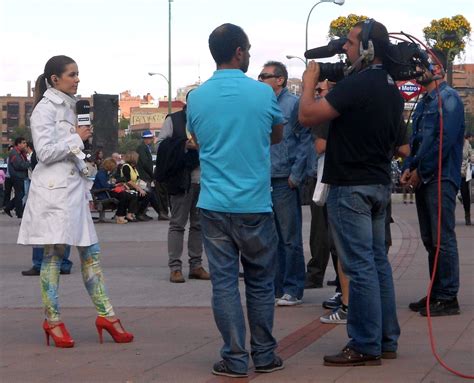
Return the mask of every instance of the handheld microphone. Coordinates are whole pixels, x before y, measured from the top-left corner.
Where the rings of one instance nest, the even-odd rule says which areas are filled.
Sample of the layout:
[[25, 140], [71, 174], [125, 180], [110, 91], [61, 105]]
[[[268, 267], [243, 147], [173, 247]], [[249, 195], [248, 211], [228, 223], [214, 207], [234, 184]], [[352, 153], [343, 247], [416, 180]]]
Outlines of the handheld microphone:
[[304, 54], [305, 58], [310, 59], [314, 59], [331, 57], [337, 54], [345, 53], [342, 48], [346, 42], [348, 38], [338, 38], [340, 39], [329, 41], [328, 45], [307, 50]]
[[76, 111], [78, 123], [79, 126], [86, 126], [91, 125], [90, 110], [90, 102], [87, 100], [80, 100], [76, 102]]

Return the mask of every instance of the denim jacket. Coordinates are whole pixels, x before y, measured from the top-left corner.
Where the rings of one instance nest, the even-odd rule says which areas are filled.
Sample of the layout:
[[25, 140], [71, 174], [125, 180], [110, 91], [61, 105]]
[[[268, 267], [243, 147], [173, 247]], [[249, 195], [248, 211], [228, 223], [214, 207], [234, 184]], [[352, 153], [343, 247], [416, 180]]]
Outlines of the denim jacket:
[[[439, 136], [440, 131], [437, 90], [436, 89], [425, 95], [418, 104], [413, 115], [413, 132], [410, 141], [411, 153], [404, 163], [404, 169], [417, 170], [423, 183], [436, 182], [438, 170]], [[457, 92], [452, 88], [448, 86], [446, 82], [442, 82], [439, 86], [439, 91], [441, 95], [443, 116], [442, 179], [453, 182], [458, 188], [461, 180], [461, 166], [465, 127], [464, 120], [464, 106]]]
[[271, 178], [278, 178], [289, 177], [295, 185], [299, 185], [305, 176], [307, 163], [308, 145], [312, 145], [311, 133], [310, 130], [302, 126], [297, 119], [298, 115], [298, 97], [290, 93], [287, 88], [284, 88], [277, 97], [277, 100], [284, 118], [283, 137], [280, 143], [271, 146]]

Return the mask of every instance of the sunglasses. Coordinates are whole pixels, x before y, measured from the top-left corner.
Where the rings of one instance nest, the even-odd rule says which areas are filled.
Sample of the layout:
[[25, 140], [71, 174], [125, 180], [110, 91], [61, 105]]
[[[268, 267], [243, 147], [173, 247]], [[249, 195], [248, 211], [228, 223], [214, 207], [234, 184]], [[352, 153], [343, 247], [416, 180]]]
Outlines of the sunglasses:
[[273, 74], [267, 73], [261, 73], [260, 75], [259, 73], [258, 79], [260, 80], [264, 80], [272, 78], [277, 78], [281, 77], [281, 76]]

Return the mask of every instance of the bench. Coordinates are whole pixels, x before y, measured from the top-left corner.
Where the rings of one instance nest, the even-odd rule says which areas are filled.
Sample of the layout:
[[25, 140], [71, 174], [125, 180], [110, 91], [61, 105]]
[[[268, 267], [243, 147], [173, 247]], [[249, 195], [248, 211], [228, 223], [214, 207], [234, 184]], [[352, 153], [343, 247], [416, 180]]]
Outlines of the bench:
[[[91, 207], [91, 212], [98, 212], [99, 216], [97, 217], [93, 217], [94, 222], [102, 223], [106, 222], [105, 217], [105, 212], [113, 212], [117, 209], [119, 201], [115, 198], [111, 197], [109, 189], [91, 189], [92, 200]], [[102, 193], [106, 193], [107, 198], [98, 199], [98, 196]]]

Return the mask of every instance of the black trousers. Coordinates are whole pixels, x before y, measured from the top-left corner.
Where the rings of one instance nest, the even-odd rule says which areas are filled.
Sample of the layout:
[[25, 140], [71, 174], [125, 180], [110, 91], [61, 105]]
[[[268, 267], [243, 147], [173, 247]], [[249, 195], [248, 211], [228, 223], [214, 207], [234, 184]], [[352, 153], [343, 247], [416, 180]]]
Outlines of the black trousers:
[[5, 210], [12, 210], [15, 208], [16, 215], [18, 218], [22, 218], [24, 208], [23, 204], [23, 200], [25, 193], [24, 184], [25, 180], [17, 177], [11, 176], [10, 179], [12, 183], [13, 188], [15, 192], [15, 196], [13, 200], [9, 200], [9, 201], [5, 206]]
[[2, 203], [2, 207], [7, 207], [11, 199], [11, 194], [13, 186], [13, 183], [11, 177], [7, 177], [5, 178], [4, 187], [4, 194]]
[[310, 245], [311, 258], [307, 264], [307, 268], [306, 279], [316, 284], [323, 284], [324, 277], [329, 259], [330, 253], [336, 273], [336, 282], [339, 287], [339, 280], [337, 276], [337, 254], [328, 225], [327, 212], [326, 206], [318, 206], [312, 201], [310, 207], [311, 208]]
[[470, 183], [471, 181], [466, 182], [466, 178], [464, 176], [461, 180], [460, 191], [463, 205], [465, 214], [466, 216], [470, 216], [470, 207], [471, 203], [470, 196]]

